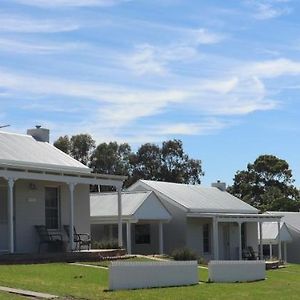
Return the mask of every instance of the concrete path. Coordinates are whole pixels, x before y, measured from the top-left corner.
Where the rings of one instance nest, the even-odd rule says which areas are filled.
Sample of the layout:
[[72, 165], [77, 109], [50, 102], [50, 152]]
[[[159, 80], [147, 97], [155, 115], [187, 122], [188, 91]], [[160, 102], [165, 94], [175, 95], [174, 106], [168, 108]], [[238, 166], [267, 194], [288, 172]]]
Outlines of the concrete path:
[[208, 267], [202, 266], [198, 266], [198, 268], [207, 269], [208, 269]]
[[1, 286], [0, 287], [0, 291], [2, 291], [19, 295], [33, 298], [40, 299], [56, 299], [60, 297], [53, 295], [45, 293], [42, 293], [25, 290], [12, 288]]
[[[159, 261], [171, 261], [168, 259], [162, 258], [153, 256], [141, 255], [135, 255], [138, 257], [144, 257], [148, 259]], [[202, 266], [198, 266], [198, 268], [208, 269], [208, 267]]]
[[70, 263], [70, 265], [72, 265], [86, 267], [101, 269], [109, 270], [108, 269], [108, 267], [93, 265], [89, 264], [75, 263]]

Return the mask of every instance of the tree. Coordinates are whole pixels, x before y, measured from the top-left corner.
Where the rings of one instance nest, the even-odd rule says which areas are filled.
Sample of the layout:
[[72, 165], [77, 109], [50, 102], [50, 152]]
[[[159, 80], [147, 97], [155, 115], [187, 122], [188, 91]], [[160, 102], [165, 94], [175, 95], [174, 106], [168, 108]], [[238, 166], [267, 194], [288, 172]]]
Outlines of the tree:
[[128, 186], [140, 179], [153, 180], [161, 180], [161, 150], [156, 144], [147, 143], [140, 146], [140, 147], [136, 153], [131, 155], [130, 159], [130, 163], [132, 167], [132, 172], [131, 177], [128, 181]]
[[95, 142], [89, 134], [80, 134], [78, 135], [73, 135], [71, 138], [71, 150], [70, 152], [72, 156], [73, 157], [77, 160], [86, 165], [87, 165], [90, 159], [91, 154], [95, 147]]
[[294, 187], [293, 182], [292, 172], [287, 162], [284, 160], [272, 155], [261, 155], [255, 160], [253, 164], [249, 163], [247, 166], [247, 170], [237, 171], [234, 178], [234, 184], [227, 190], [244, 201], [263, 211], [270, 210], [278, 210], [282, 211], [287, 210], [297, 211], [300, 207], [299, 196], [298, 190]]
[[157, 180], [169, 182], [200, 184], [201, 182], [201, 178], [204, 174], [202, 170], [201, 161], [199, 160], [190, 159], [188, 155], [184, 151], [182, 142], [175, 139], [163, 142], [161, 148], [157, 145], [148, 143], [141, 146], [138, 150], [136, 154], [131, 157], [132, 168], [133, 170], [130, 184], [140, 179]]
[[54, 146], [64, 152], [68, 154], [70, 154], [71, 148], [71, 143], [69, 137], [67, 135], [59, 137], [54, 143]]
[[129, 158], [131, 154], [131, 150], [130, 146], [126, 143], [120, 145], [116, 142], [112, 142], [108, 143], [102, 143], [98, 145], [91, 156], [90, 167], [96, 172], [105, 174], [124, 175], [128, 176], [130, 171], [130, 165]]
[[116, 142], [102, 143], [95, 147], [95, 142], [89, 134], [81, 134], [77, 135], [73, 135], [70, 140], [68, 136], [61, 136], [53, 143], [56, 147], [69, 154], [75, 159], [92, 168], [94, 172], [107, 174], [122, 175], [129, 176], [124, 185], [127, 187], [140, 179], [163, 181], [181, 183], [201, 184], [201, 178], [204, 174], [200, 160], [192, 159], [184, 152], [182, 141], [176, 139], [163, 142], [161, 147], [155, 144], [147, 143], [140, 146], [136, 153], [132, 153], [130, 145], [126, 143], [120, 144]]
[[77, 160], [86, 165], [88, 164], [90, 157], [91, 154], [95, 147], [95, 142], [89, 134], [80, 134], [76, 135], [73, 135], [70, 140], [67, 135], [59, 137], [54, 143], [54, 146], [61, 150], [62, 151], [70, 155]]

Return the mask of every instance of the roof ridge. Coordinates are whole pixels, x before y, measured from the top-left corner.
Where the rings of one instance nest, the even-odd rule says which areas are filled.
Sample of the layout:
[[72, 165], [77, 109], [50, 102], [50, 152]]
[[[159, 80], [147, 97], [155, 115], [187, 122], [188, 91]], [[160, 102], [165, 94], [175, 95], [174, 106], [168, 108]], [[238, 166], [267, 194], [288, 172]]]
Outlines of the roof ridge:
[[[137, 194], [141, 193], [146, 194], [153, 192], [151, 191], [148, 190], [144, 191], [122, 191], [122, 194]], [[117, 195], [117, 192], [115, 191], [111, 191], [113, 192], [91, 192], [90, 195], [110, 195], [114, 194]]]
[[0, 130], [0, 134], [4, 134], [13, 135], [19, 136], [26, 137], [34, 139], [31, 135], [26, 134], [22, 133], [24, 134], [20, 133], [18, 133], [3, 131]]

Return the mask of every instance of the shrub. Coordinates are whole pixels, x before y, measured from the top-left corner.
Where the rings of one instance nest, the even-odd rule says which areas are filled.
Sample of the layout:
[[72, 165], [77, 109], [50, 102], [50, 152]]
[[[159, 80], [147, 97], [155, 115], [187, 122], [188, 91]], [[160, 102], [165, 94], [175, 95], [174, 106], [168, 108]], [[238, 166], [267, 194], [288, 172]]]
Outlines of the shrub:
[[197, 256], [196, 253], [191, 250], [187, 248], [183, 248], [181, 249], [177, 249], [172, 252], [172, 256], [174, 260], [179, 261], [197, 260]]
[[114, 239], [115, 240], [107, 240], [93, 241], [92, 244], [92, 248], [95, 249], [119, 249], [118, 242], [118, 241]]

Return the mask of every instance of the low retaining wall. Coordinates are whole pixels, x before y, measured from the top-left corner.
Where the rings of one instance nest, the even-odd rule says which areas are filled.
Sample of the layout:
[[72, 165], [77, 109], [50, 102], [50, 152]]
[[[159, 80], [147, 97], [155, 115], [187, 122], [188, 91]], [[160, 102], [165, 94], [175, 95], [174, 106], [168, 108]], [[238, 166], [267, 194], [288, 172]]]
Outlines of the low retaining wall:
[[169, 262], [160, 261], [154, 262], [125, 262], [122, 261], [118, 262], [112, 262], [109, 268], [109, 290], [130, 289], [147, 288], [156, 287], [177, 286], [197, 284], [199, 282], [198, 273], [198, 266], [196, 261], [174, 262], [175, 261]]
[[122, 249], [109, 249], [105, 250], [91, 250], [70, 252], [56, 253], [43, 253], [21, 254], [6, 254], [0, 255], [0, 265], [9, 264], [29, 264], [42, 263], [65, 262], [80, 262], [97, 261], [105, 259], [110, 259], [114, 257], [118, 257], [126, 254], [126, 250]]
[[266, 275], [265, 266], [265, 261], [210, 261], [208, 265], [209, 277], [210, 282], [247, 282], [261, 280], [265, 279]]

